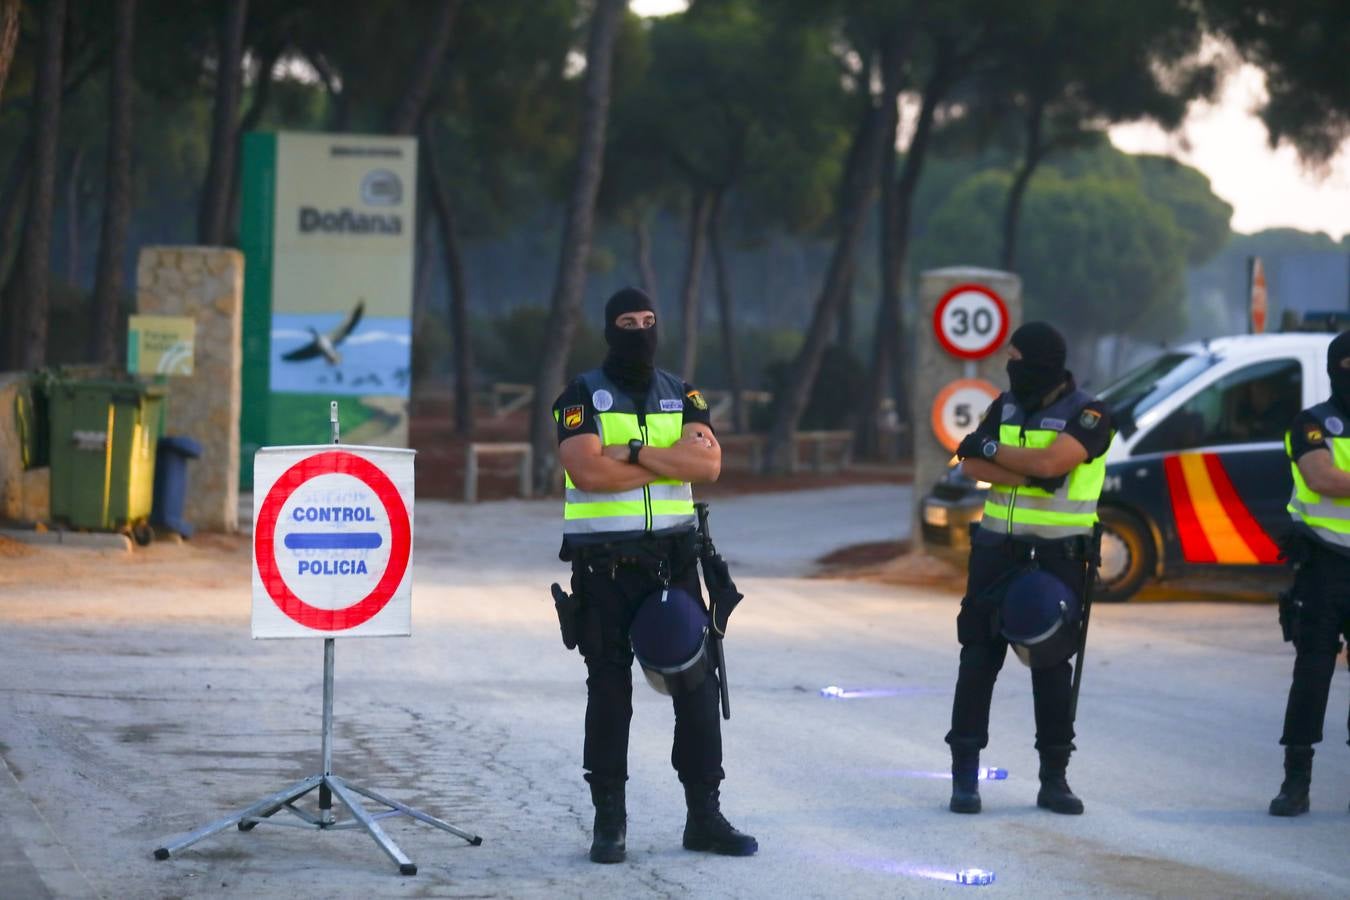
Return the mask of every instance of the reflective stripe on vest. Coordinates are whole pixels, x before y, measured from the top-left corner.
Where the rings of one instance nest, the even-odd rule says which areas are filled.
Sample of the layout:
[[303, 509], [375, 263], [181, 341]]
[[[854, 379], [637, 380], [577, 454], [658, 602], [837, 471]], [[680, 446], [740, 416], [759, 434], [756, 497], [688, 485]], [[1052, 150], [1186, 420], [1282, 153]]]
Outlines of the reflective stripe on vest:
[[[691, 485], [674, 479], [659, 479], [642, 488], [612, 493], [582, 491], [567, 473], [563, 531], [565, 535], [626, 536], [696, 526]], [[642, 417], [631, 398], [597, 369], [581, 375], [582, 386], [594, 403], [596, 392], [604, 391], [610, 396], [608, 408], [595, 411], [601, 446], [624, 445], [636, 437], [652, 447], [669, 448], [680, 440], [683, 426], [683, 404], [687, 401], [682, 380], [660, 369], [655, 372]]]
[[[984, 509], [981, 528], [1021, 537], [1058, 539], [1090, 534], [1097, 520], [1097, 505], [1104, 484], [1106, 464], [1104, 454], [1074, 468], [1059, 489], [1053, 493], [1028, 486], [991, 485]], [[1082, 414], [1084, 407], [1094, 399], [1083, 391], [1075, 391], [1028, 416], [1005, 392], [993, 414], [1000, 416], [999, 442], [1004, 445], [1037, 448], [1049, 447], [1069, 423]]]
[[[1350, 498], [1325, 498], [1308, 487], [1296, 462], [1291, 461], [1294, 488], [1287, 509], [1294, 521], [1303, 523], [1321, 540], [1334, 546], [1350, 549]], [[1339, 410], [1330, 401], [1310, 408], [1308, 412], [1317, 419], [1330, 446], [1334, 465], [1341, 471], [1350, 472], [1350, 436], [1340, 436], [1347, 428]], [[1292, 435], [1286, 432], [1285, 443], [1287, 454], [1292, 452]]]

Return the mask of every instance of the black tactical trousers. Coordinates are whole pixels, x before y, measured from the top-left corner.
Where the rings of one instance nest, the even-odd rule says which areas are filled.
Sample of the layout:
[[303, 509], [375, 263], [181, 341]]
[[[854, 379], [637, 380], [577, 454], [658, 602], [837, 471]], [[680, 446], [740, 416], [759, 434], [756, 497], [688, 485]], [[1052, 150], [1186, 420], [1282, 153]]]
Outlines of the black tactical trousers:
[[1328, 698], [1342, 636], [1350, 640], [1350, 558], [1318, 545], [1312, 545], [1308, 560], [1301, 565], [1296, 575], [1294, 594], [1299, 603], [1292, 622], [1296, 656], [1281, 744], [1288, 746], [1311, 746], [1321, 741]]
[[[961, 648], [958, 678], [954, 697], [951, 728], [945, 739], [956, 750], [982, 750], [987, 746], [989, 717], [994, 684], [1008, 652], [1008, 642], [993, 628], [993, 610], [983, 596], [989, 587], [1024, 564], [1011, 541], [997, 544], [973, 544], [969, 564], [967, 588], [957, 619], [957, 633]], [[1031, 669], [1037, 750], [1063, 751], [1072, 749], [1074, 731], [1070, 711], [1073, 665], [1067, 660], [1053, 667]], [[1038, 559], [1040, 567], [1077, 591], [1082, 589], [1085, 562], [1047, 554]]]
[[[662, 586], [655, 573], [619, 565], [611, 578], [610, 569], [593, 573], [581, 563], [573, 563], [572, 591], [581, 597], [579, 616], [579, 646], [586, 662], [588, 695], [583, 762], [588, 781], [623, 780], [627, 777], [628, 738], [632, 711], [632, 668], [634, 660], [628, 631], [641, 602]], [[683, 783], [717, 783], [723, 778], [718, 685], [711, 672], [695, 691], [673, 698], [675, 722], [671, 762]], [[703, 597], [696, 567], [690, 566], [686, 571], [674, 574], [670, 583], [697, 598]]]

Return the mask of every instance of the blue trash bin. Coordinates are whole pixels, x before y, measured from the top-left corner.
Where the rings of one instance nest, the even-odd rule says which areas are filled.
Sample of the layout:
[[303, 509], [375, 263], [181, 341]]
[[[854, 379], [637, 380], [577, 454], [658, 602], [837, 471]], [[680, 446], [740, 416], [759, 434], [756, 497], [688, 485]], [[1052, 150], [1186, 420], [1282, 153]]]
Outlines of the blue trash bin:
[[151, 523], [166, 528], [190, 538], [195, 528], [183, 518], [187, 490], [187, 477], [188, 461], [200, 457], [202, 450], [200, 443], [187, 436], [168, 436], [158, 439], [154, 480], [154, 490]]

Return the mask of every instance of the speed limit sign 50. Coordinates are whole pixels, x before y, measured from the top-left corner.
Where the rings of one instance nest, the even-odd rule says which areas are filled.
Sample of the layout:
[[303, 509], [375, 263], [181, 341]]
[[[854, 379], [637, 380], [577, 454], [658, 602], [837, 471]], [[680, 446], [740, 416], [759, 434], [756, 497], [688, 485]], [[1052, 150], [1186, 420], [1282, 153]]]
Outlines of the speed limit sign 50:
[[931, 415], [933, 431], [940, 444], [949, 452], [954, 452], [964, 437], [975, 429], [982, 413], [999, 395], [999, 390], [989, 382], [981, 379], [961, 379], [950, 383], [941, 390], [934, 402]]
[[934, 311], [933, 325], [939, 343], [948, 353], [963, 359], [980, 359], [993, 353], [1002, 345], [1009, 329], [1009, 316], [1005, 302], [997, 293], [985, 286], [976, 284], [965, 284], [954, 287], [940, 298]]

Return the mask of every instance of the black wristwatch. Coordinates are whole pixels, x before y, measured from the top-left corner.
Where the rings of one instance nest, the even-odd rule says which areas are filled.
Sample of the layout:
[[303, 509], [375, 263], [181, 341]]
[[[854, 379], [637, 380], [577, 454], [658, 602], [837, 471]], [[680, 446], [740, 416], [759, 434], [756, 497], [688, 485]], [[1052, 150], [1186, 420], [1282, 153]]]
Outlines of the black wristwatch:
[[641, 439], [635, 438], [628, 441], [629, 455], [628, 460], [630, 464], [638, 465], [639, 459], [639, 453], [645, 444]]
[[982, 457], [987, 460], [993, 460], [999, 448], [999, 444], [997, 440], [989, 439], [982, 444], [980, 450]]

